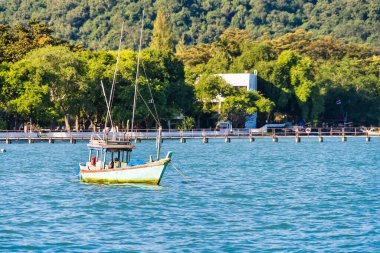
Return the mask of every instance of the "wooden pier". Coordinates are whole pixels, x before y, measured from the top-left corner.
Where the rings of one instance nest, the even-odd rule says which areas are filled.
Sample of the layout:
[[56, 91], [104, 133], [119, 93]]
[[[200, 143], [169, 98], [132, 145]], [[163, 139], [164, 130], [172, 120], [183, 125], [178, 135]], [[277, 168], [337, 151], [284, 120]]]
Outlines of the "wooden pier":
[[[343, 142], [347, 141], [351, 138], [360, 138], [368, 142], [373, 138], [380, 137], [380, 128], [371, 128], [371, 131], [363, 131], [370, 128], [331, 128], [327, 130], [320, 128], [307, 128], [302, 131], [294, 131], [291, 129], [273, 129], [262, 131], [255, 129], [235, 129], [232, 131], [221, 131], [206, 129], [200, 129], [187, 131], [175, 130], [162, 131], [162, 141], [169, 140], [177, 140], [181, 143], [186, 143], [187, 140], [196, 139], [203, 143], [208, 143], [210, 139], [217, 139], [229, 143], [237, 139], [244, 139], [250, 142], [255, 142], [256, 139], [272, 139], [273, 142], [279, 142], [283, 139], [293, 139], [297, 143], [301, 143], [304, 138], [313, 139], [319, 142], [323, 142], [326, 138], [332, 138], [339, 139]], [[73, 132], [69, 133], [65, 132], [34, 132], [28, 133], [13, 131], [2, 131], [0, 134], [0, 142], [10, 144], [20, 142], [26, 142], [30, 144], [41, 142], [52, 144], [56, 142], [68, 142], [74, 144], [80, 141], [88, 141], [92, 138], [111, 138], [111, 133], [107, 135], [103, 132]], [[136, 143], [146, 140], [156, 140], [156, 132], [153, 130], [143, 130], [137, 130], [133, 132], [119, 132], [115, 133], [115, 138], [119, 140], [129, 140]]]

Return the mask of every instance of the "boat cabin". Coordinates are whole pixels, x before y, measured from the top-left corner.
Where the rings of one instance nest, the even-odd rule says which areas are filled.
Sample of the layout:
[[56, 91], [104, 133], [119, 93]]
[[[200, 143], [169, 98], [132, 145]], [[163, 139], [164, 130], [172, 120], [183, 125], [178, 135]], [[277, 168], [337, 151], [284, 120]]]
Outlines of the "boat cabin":
[[87, 145], [89, 149], [89, 159], [86, 165], [90, 168], [98, 169], [98, 170], [102, 169], [123, 168], [127, 167], [127, 166], [130, 161], [132, 150], [136, 147], [125, 141], [95, 141], [93, 140]]

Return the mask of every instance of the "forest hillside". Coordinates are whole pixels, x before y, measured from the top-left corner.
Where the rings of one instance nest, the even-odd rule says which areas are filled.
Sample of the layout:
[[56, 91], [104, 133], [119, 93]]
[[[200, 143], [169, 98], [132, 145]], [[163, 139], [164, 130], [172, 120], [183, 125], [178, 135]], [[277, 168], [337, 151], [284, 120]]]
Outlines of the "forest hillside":
[[301, 29], [312, 32], [316, 37], [329, 35], [344, 42], [363, 43], [380, 50], [380, 0], [299, 0], [295, 1], [285, 0], [153, 0], [124, 0], [90, 0], [86, 1], [76, 0], [8, 0], [0, 2], [0, 23], [13, 25], [35, 19], [42, 21], [54, 30], [54, 37], [67, 40], [75, 44], [82, 43], [85, 47], [93, 49], [116, 49], [118, 36], [122, 22], [128, 27], [127, 31], [126, 47], [136, 49], [138, 38], [138, 26], [142, 11], [145, 10], [145, 45], [148, 45], [153, 28], [153, 23], [159, 10], [165, 11], [177, 41], [183, 36], [185, 45], [192, 45], [215, 42], [226, 28], [235, 28], [247, 30], [251, 39], [257, 39], [263, 36], [273, 39], [288, 33]]

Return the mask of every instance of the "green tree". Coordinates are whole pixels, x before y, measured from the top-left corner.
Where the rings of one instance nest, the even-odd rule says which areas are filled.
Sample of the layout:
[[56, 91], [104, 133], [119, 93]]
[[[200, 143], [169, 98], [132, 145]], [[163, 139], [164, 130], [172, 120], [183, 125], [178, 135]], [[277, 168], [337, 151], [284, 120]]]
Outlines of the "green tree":
[[195, 123], [196, 123], [194, 118], [190, 117], [185, 117], [178, 126], [178, 129], [183, 130], [191, 130], [195, 128]]
[[[186, 34], [185, 45], [194, 45], [202, 43], [212, 43], [218, 40], [220, 35], [227, 29], [246, 29], [250, 38], [255, 39], [268, 35], [273, 39], [295, 31], [301, 28], [315, 36], [325, 36], [329, 35], [346, 43], [365, 43], [379, 49], [380, 45], [379, 24], [379, 4], [377, 0], [364, 1], [352, 0], [320, 1], [310, 0], [288, 1], [281, 0], [263, 1], [252, 0], [226, 1], [201, 1], [197, 0], [177, 1], [173, 0], [117, 1], [99, 1], [57, 0], [56, 1], [38, 0], [30, 1], [8, 0], [0, 2], [0, 21], [4, 24], [15, 24], [19, 22], [25, 23], [32, 18], [45, 21], [50, 24], [56, 32], [58, 38], [64, 38], [76, 43], [83, 42], [90, 48], [108, 50], [117, 48], [117, 39], [122, 21], [130, 28], [126, 32], [129, 39], [126, 43], [128, 48], [134, 48], [139, 37], [137, 29], [142, 9], [146, 11], [146, 34], [151, 36], [154, 21], [157, 12], [161, 10], [171, 15], [167, 16], [170, 23], [175, 37]], [[147, 45], [149, 36], [145, 36], [143, 45]]]
[[186, 49], [185, 48], [185, 43], [183, 35], [180, 40], [178, 42], [176, 46], [175, 55], [180, 58], [181, 58], [182, 55], [184, 55]]
[[298, 61], [297, 65], [292, 68], [290, 72], [291, 76], [291, 83], [294, 87], [294, 94], [297, 99], [298, 105], [301, 110], [302, 116], [304, 120], [318, 122], [319, 115], [323, 112], [324, 108], [324, 101], [323, 96], [325, 91], [322, 87], [318, 87], [314, 79], [313, 72], [313, 65], [311, 59], [306, 56]]
[[227, 97], [234, 94], [235, 92], [232, 86], [226, 83], [221, 77], [214, 75], [205, 75], [200, 77], [199, 81], [195, 85], [195, 93], [197, 98], [202, 104], [202, 112], [207, 113], [216, 112], [220, 112], [222, 108], [220, 108], [223, 97]]
[[234, 58], [233, 62], [230, 67], [230, 72], [243, 72], [246, 70], [253, 70], [255, 65], [262, 61], [270, 61], [275, 59], [275, 54], [272, 48], [269, 44], [264, 42], [260, 43], [246, 41], [243, 47], [242, 53], [238, 57]]
[[240, 91], [236, 94], [225, 98], [222, 104], [222, 108], [220, 116], [221, 119], [227, 119], [231, 121], [234, 127], [244, 128], [244, 126], [246, 117], [251, 115], [256, 112], [260, 111], [264, 113], [270, 113], [274, 106], [273, 102], [261, 96], [258, 92], [248, 91]]
[[159, 10], [157, 13], [156, 19], [154, 23], [153, 33], [152, 40], [149, 46], [153, 49], [162, 50], [162, 49], [167, 50], [173, 50], [174, 46], [174, 41], [170, 26], [163, 11]]
[[[116, 60], [116, 55], [112, 52], [100, 51], [98, 52], [84, 51], [79, 54], [86, 64], [86, 69], [85, 82], [87, 86], [86, 96], [81, 103], [81, 111], [84, 123], [88, 121], [94, 126], [105, 121], [105, 117], [107, 110], [101, 87], [101, 80], [104, 84], [107, 95], [109, 94], [112, 82]], [[117, 76], [116, 83], [118, 89], [119, 83], [123, 81], [123, 77], [120, 72], [125, 72], [127, 67], [125, 66], [124, 61], [120, 61], [120, 65], [121, 69]], [[122, 50], [121, 54], [123, 59], [128, 58], [132, 54], [131, 51], [126, 52]]]
[[55, 119], [64, 118], [67, 130], [70, 131], [69, 114], [78, 116], [79, 107], [85, 94], [86, 87], [83, 82], [83, 78], [85, 69], [84, 62], [74, 53], [65, 47], [51, 47], [49, 46], [32, 52], [24, 59], [12, 65], [7, 76], [7, 82], [3, 89], [3, 93], [7, 98], [7, 106], [12, 111], [22, 116], [26, 121], [30, 116], [40, 121], [47, 118]]
[[0, 25], [0, 61], [8, 61], [15, 62], [21, 59], [29, 52], [34, 49], [44, 47], [50, 45], [60, 45], [67, 44], [65, 41], [53, 38], [52, 35], [53, 31], [47, 26], [35, 20], [31, 20], [26, 24], [21, 24], [13, 26], [7, 25]]
[[[326, 120], [333, 119], [339, 119], [343, 121], [347, 115], [347, 120], [355, 122], [357, 124], [379, 124], [380, 103], [378, 97], [380, 93], [379, 81], [380, 77], [379, 71], [380, 61], [375, 59], [364, 62], [354, 59], [346, 58], [340, 61], [329, 62], [320, 66], [316, 75], [316, 80], [319, 85], [323, 86], [326, 91], [325, 100], [325, 108], [323, 116]], [[337, 99], [342, 102], [338, 105], [336, 103]]]

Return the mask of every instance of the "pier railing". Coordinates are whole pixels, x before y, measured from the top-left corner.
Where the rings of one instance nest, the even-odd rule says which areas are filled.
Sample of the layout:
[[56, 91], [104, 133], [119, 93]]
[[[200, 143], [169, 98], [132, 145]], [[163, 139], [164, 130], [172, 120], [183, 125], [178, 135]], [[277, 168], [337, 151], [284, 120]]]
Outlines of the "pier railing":
[[[233, 129], [229, 130], [225, 129], [220, 130], [210, 129], [199, 129], [187, 130], [167, 129], [162, 131], [162, 138], [167, 139], [194, 138], [221, 138], [225, 137], [236, 138], [263, 137], [327, 137], [350, 136], [380, 136], [380, 127], [331, 127], [327, 128], [317, 127], [308, 127], [306, 128], [296, 127], [290, 128], [270, 128], [248, 129]], [[119, 130], [119, 132], [106, 134], [104, 131], [100, 132], [83, 131], [79, 132], [51, 131], [28, 132], [26, 133], [22, 131], [0, 131], [0, 141], [9, 140], [88, 140], [95, 135], [103, 137], [107, 135], [120, 139], [155, 139], [157, 134], [156, 129], [136, 129], [132, 132], [124, 130]]]

